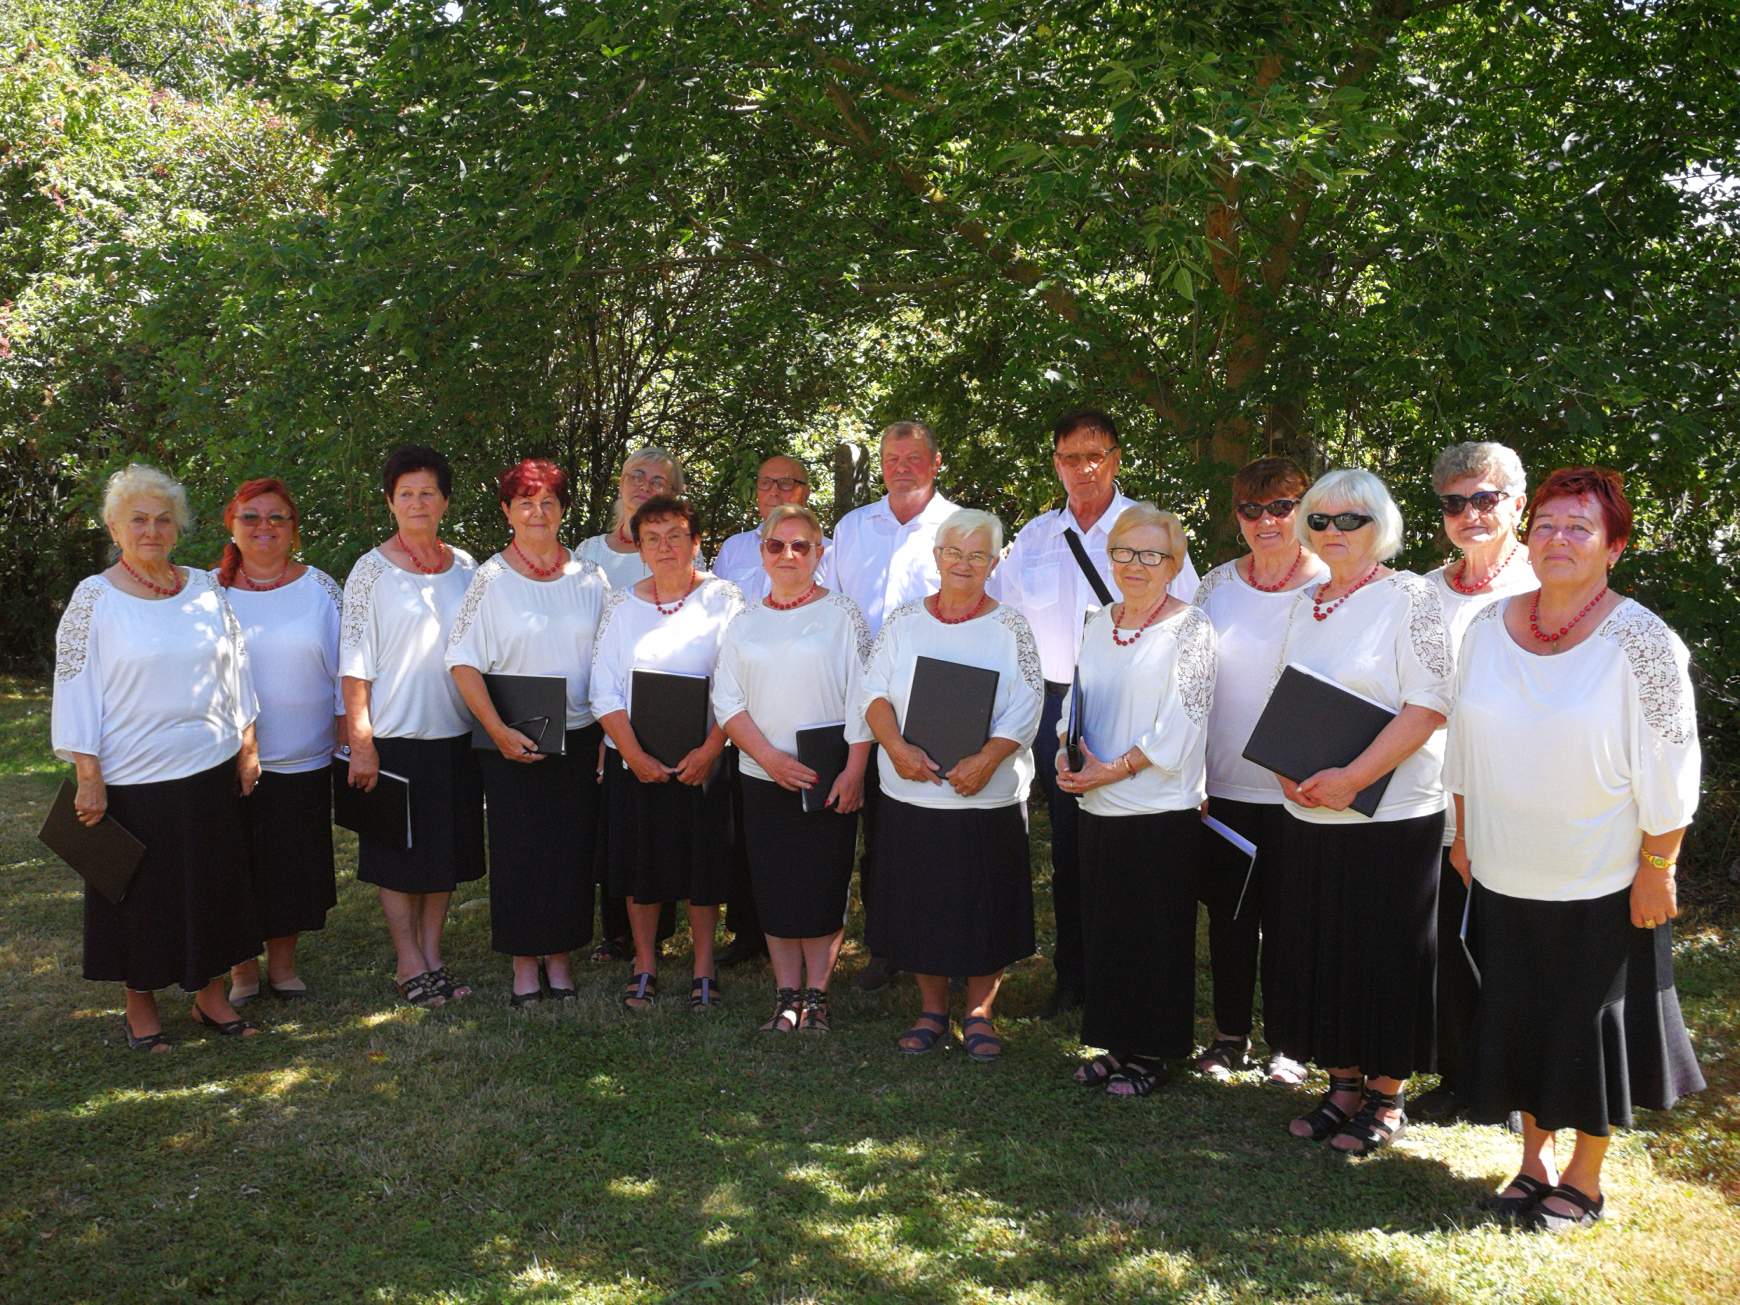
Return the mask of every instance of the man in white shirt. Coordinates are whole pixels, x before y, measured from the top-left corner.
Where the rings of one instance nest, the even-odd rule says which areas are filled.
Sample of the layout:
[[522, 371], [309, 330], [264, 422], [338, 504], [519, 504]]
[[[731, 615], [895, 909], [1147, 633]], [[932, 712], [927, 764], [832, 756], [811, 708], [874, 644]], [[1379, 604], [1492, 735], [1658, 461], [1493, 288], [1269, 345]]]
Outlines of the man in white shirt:
[[[919, 601], [941, 583], [934, 554], [936, 529], [959, 506], [935, 492], [942, 461], [934, 434], [922, 421], [901, 421], [884, 429], [880, 443], [880, 469], [887, 496], [849, 513], [836, 525], [836, 544], [825, 559], [829, 586], [851, 597], [863, 612], [872, 634], [878, 633], [886, 616], [904, 604]], [[873, 910], [872, 855], [877, 799], [876, 766], [873, 760], [866, 775], [863, 815], [864, 849], [860, 872], [860, 891], [867, 917]], [[885, 959], [873, 957], [856, 982], [861, 991], [875, 991], [891, 982], [896, 971]]]
[[[1057, 787], [1054, 742], [1062, 704], [1072, 682], [1084, 623], [1104, 602], [1071, 550], [1068, 532], [1073, 532], [1107, 596], [1112, 594], [1106, 539], [1118, 516], [1133, 503], [1116, 488], [1121, 442], [1111, 416], [1092, 408], [1068, 413], [1054, 425], [1054, 469], [1068, 497], [1065, 505], [1025, 524], [987, 587], [992, 596], [1022, 612], [1034, 633], [1046, 682], [1046, 703], [1034, 749], [1037, 774], [1046, 797], [1050, 818], [1053, 869], [1052, 887], [1057, 936], [1054, 958], [1057, 984], [1046, 1013], [1053, 1014], [1080, 1005], [1084, 985], [1079, 866], [1076, 851], [1077, 799]], [[1186, 603], [1193, 598], [1199, 578], [1187, 554], [1168, 591]]]
[[[736, 584], [749, 604], [759, 603], [770, 590], [770, 581], [762, 563], [760, 524], [731, 536], [722, 544], [712, 569], [715, 574]], [[755, 484], [757, 509], [762, 522], [775, 507], [789, 504], [805, 505], [810, 497], [810, 485], [807, 471], [802, 463], [788, 456], [776, 455], [765, 460], [759, 468]], [[817, 571], [817, 581], [824, 586], [828, 584], [826, 571]], [[833, 545], [831, 539], [823, 538], [824, 558]]]

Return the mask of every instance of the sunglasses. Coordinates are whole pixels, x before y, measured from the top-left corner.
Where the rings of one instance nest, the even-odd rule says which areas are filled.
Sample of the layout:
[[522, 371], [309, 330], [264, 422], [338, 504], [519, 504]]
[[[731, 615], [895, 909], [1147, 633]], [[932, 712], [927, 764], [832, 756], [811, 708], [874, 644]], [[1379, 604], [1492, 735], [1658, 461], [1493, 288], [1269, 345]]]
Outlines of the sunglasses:
[[1114, 562], [1125, 565], [1135, 560], [1148, 567], [1156, 567], [1171, 559], [1171, 555], [1159, 550], [1139, 550], [1121, 546], [1108, 547], [1108, 556]]
[[809, 540], [799, 539], [789, 541], [776, 538], [763, 539], [762, 547], [769, 556], [777, 557], [783, 555], [788, 549], [795, 558], [801, 558], [807, 556], [815, 546]]
[[1470, 495], [1448, 494], [1438, 496], [1444, 517], [1455, 518], [1462, 516], [1470, 503], [1480, 513], [1489, 513], [1508, 496], [1496, 491], [1480, 491]]
[[1285, 519], [1292, 514], [1298, 503], [1298, 499], [1282, 498], [1265, 503], [1250, 501], [1237, 504], [1236, 509], [1239, 515], [1248, 521], [1255, 522], [1268, 515], [1278, 520]]
[[1306, 516], [1307, 525], [1311, 530], [1321, 532], [1333, 524], [1337, 530], [1345, 532], [1361, 528], [1371, 523], [1375, 518], [1364, 514], [1349, 511], [1335, 514], [1311, 513]]
[[273, 513], [265, 515], [252, 511], [237, 513], [234, 520], [246, 529], [255, 529], [263, 522], [280, 529], [293, 523], [294, 517], [280, 513]]

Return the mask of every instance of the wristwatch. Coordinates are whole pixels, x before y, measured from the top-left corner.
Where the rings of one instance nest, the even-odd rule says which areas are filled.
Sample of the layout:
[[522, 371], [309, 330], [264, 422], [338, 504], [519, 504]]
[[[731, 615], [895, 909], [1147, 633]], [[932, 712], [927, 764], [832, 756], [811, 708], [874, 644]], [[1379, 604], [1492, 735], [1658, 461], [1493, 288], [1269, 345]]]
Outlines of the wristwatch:
[[1677, 864], [1677, 860], [1668, 858], [1645, 852], [1640, 852], [1640, 858], [1654, 868], [1667, 872], [1671, 874]]

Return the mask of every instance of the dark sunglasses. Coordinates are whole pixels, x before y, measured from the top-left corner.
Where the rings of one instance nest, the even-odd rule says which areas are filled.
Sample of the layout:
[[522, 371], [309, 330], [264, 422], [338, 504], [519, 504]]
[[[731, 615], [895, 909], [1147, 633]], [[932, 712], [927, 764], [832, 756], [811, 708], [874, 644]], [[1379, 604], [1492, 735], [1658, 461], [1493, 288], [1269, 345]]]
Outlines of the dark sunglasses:
[[1344, 532], [1359, 529], [1372, 522], [1374, 518], [1368, 515], [1350, 511], [1335, 514], [1311, 513], [1306, 516], [1307, 526], [1314, 531], [1324, 531], [1332, 524], [1339, 530]]
[[1439, 496], [1443, 516], [1453, 518], [1460, 517], [1471, 503], [1480, 513], [1489, 513], [1507, 496], [1497, 491], [1480, 491], [1470, 495], [1448, 494]]
[[800, 539], [788, 541], [776, 538], [768, 538], [763, 541], [763, 548], [768, 555], [777, 557], [785, 553], [788, 548], [794, 557], [801, 558], [807, 556], [812, 550], [814, 546], [811, 541]]
[[1265, 503], [1253, 502], [1241, 502], [1235, 506], [1239, 515], [1248, 521], [1257, 522], [1266, 514], [1278, 520], [1291, 516], [1298, 503], [1298, 499], [1282, 498]]

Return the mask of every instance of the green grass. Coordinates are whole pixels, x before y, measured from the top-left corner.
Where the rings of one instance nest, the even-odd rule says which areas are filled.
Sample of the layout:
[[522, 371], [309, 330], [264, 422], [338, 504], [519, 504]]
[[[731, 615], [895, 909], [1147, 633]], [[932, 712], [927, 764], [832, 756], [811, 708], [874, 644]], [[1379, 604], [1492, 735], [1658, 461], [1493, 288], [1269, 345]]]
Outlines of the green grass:
[[[1307, 1098], [1244, 1078], [1229, 1087], [1184, 1080], [1148, 1102], [1118, 1103], [1064, 1081], [1078, 1046], [1070, 1022], [1032, 1019], [1049, 985], [1042, 960], [1016, 967], [1007, 992], [1004, 1063], [983, 1068], [954, 1049], [908, 1060], [891, 1046], [913, 1009], [910, 988], [868, 998], [843, 990], [829, 1039], [757, 1037], [767, 974], [732, 972], [725, 1011], [696, 1017], [676, 1003], [631, 1019], [615, 1005], [622, 967], [585, 969], [577, 1007], [511, 1014], [480, 885], [464, 894], [453, 919], [449, 963], [482, 986], [473, 1002], [437, 1013], [394, 1008], [388, 997], [389, 952], [370, 893], [346, 874], [328, 930], [306, 940], [303, 972], [316, 995], [301, 1007], [256, 1006], [271, 1035], [241, 1043], [196, 1036], [179, 997], [164, 993], [166, 1026], [180, 1043], [169, 1056], [129, 1055], [120, 1039], [118, 990], [79, 978], [80, 905], [73, 877], [33, 840], [56, 768], [45, 755], [46, 701], [37, 685], [0, 683], [0, 1010], [7, 1035], [0, 1043], [0, 1300], [61, 1303], [190, 1298], [281, 1302], [712, 1301], [1716, 1301], [1740, 1298], [1740, 1157], [1734, 1092], [1740, 962], [1732, 920], [1692, 919], [1680, 947], [1681, 988], [1715, 1091], [1618, 1139], [1609, 1166], [1610, 1221], [1587, 1235], [1549, 1242], [1485, 1224], [1475, 1202], [1510, 1172], [1515, 1147], [1497, 1130], [1417, 1127], [1387, 1155], [1349, 1165], [1283, 1137], [1283, 1123]], [[683, 956], [666, 959], [666, 992], [686, 988]]]

